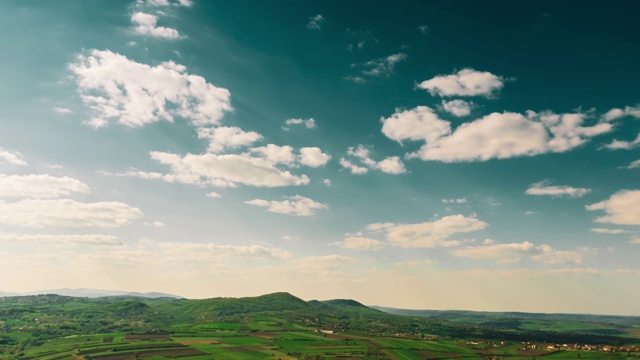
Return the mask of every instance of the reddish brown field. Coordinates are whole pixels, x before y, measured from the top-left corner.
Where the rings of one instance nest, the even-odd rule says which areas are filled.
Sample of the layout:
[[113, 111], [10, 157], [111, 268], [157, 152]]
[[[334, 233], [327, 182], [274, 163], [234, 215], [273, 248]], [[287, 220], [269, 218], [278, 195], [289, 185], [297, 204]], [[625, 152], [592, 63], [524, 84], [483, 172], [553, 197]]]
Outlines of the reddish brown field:
[[185, 345], [209, 345], [220, 344], [222, 343], [216, 340], [210, 340], [204, 339], [202, 340], [178, 340], [179, 343]]
[[247, 346], [243, 347], [225, 347], [224, 349], [229, 351], [236, 352], [258, 351], [265, 350], [263, 347], [259, 346]]

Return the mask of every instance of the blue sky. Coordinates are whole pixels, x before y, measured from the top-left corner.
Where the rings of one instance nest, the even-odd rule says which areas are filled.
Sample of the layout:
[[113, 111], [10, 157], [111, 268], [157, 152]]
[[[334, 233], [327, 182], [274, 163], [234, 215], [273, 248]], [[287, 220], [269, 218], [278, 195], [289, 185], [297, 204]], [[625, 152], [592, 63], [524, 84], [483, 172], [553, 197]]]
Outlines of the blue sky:
[[3, 55], [0, 59], [0, 272], [16, 275], [0, 279], [1, 291], [26, 291], [66, 287], [170, 292], [189, 297], [245, 296], [285, 290], [306, 299], [353, 298], [365, 303], [408, 308], [577, 312], [640, 315], [637, 258], [640, 248], [640, 101], [638, 95], [640, 47], [636, 5], [626, 1], [576, 3], [547, 1], [517, 5], [496, 1], [366, 3], [359, 1], [298, 2], [138, 0], [132, 1], [2, 2], [0, 10]]

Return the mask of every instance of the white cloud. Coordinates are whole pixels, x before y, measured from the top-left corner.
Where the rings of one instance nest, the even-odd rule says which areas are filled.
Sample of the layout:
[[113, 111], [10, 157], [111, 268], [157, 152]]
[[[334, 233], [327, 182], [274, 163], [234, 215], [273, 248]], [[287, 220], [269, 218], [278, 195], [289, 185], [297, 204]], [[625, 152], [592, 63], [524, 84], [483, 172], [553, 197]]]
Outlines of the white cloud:
[[386, 232], [386, 238], [396, 245], [406, 248], [428, 248], [458, 246], [461, 242], [457, 240], [448, 240], [452, 235], [480, 230], [487, 228], [488, 224], [475, 218], [467, 217], [460, 215], [450, 215], [434, 221], [414, 224], [391, 224], [389, 223], [381, 224], [380, 223], [367, 225], [367, 229], [371, 230], [375, 229]]
[[69, 64], [69, 68], [76, 77], [77, 87], [83, 102], [94, 111], [94, 118], [86, 122], [91, 126], [100, 127], [108, 125], [110, 120], [115, 120], [124, 125], [132, 127], [139, 127], [162, 120], [173, 122], [176, 117], [183, 118], [198, 126], [219, 123], [225, 112], [232, 110], [229, 90], [207, 83], [203, 77], [187, 73], [185, 67], [171, 61], [162, 63], [156, 66], [151, 66], [135, 62], [119, 54], [108, 51], [91, 50], [88, 55], [79, 55], [76, 63]]
[[0, 242], [4, 242], [13, 244], [17, 244], [31, 246], [36, 245], [53, 246], [75, 246], [79, 245], [100, 246], [121, 246], [122, 244], [117, 237], [113, 236], [97, 234], [67, 235], [35, 234], [0, 234]]
[[608, 223], [620, 225], [640, 225], [640, 190], [621, 190], [613, 195], [608, 199], [597, 203], [586, 206], [586, 210], [591, 211], [602, 210], [607, 214], [596, 219], [595, 222], [602, 223]]
[[269, 144], [265, 146], [250, 149], [250, 152], [259, 154], [263, 158], [267, 161], [273, 164], [283, 164], [289, 166], [294, 166], [295, 164], [296, 158], [293, 147], [289, 146], [281, 146], [273, 144]]
[[297, 118], [293, 119], [287, 119], [285, 122], [286, 125], [300, 125], [304, 124], [307, 129], [313, 129], [317, 127], [317, 125], [315, 121], [315, 119], [311, 118], [305, 120]]
[[120, 202], [108, 202], [82, 203], [67, 199], [44, 200], [40, 199], [26, 199], [10, 203], [0, 201], [0, 223], [8, 225], [30, 227], [58, 226], [71, 227], [116, 227], [128, 224], [133, 220], [140, 218], [144, 215], [139, 209]]
[[360, 76], [345, 76], [344, 79], [352, 82], [356, 84], [363, 84], [367, 82], [368, 81], [364, 78]]
[[[623, 109], [618, 108], [614, 108], [610, 110], [605, 114], [602, 117], [604, 121], [612, 121], [626, 116], [630, 116], [640, 120], [640, 104], [633, 107], [628, 106]], [[617, 140], [613, 140], [610, 144], [605, 145], [604, 147], [611, 150], [629, 150], [635, 148], [640, 145], [640, 133], [634, 140], [630, 141]]]
[[418, 29], [422, 34], [426, 34], [429, 28], [428, 25], [420, 25], [419, 27], [418, 25]]
[[495, 244], [495, 241], [491, 239], [486, 239], [483, 241], [483, 245], [490, 245]]
[[332, 181], [329, 179], [327, 178], [322, 180], [323, 185], [328, 186], [326, 187], [332, 186]]
[[640, 135], [638, 135], [633, 141], [614, 140], [609, 144], [604, 145], [604, 147], [610, 150], [630, 150], [635, 148], [640, 145]]
[[400, 143], [404, 140], [408, 140], [417, 141], [421, 140], [430, 143], [434, 142], [451, 132], [450, 123], [440, 119], [431, 108], [424, 106], [419, 106], [410, 110], [395, 109], [396, 111], [390, 118], [380, 118], [383, 123], [382, 132], [385, 136]]
[[631, 244], [638, 245], [640, 245], [640, 238], [637, 237], [632, 239], [628, 242]]
[[12, 151], [6, 150], [0, 147], [0, 162], [3, 162], [18, 166], [25, 166], [29, 165], [22, 159], [22, 155], [18, 152], [14, 152]]
[[548, 245], [544, 244], [538, 246], [526, 241], [522, 243], [497, 244], [491, 243], [481, 246], [472, 246], [456, 250], [452, 253], [457, 256], [478, 259], [494, 259], [499, 263], [511, 263], [518, 262], [524, 257], [528, 257], [534, 260], [552, 264], [557, 264], [570, 262], [578, 264], [582, 262], [582, 255], [590, 251], [589, 249], [580, 249], [573, 251], [559, 251], [554, 249]]
[[202, 139], [206, 139], [209, 141], [208, 152], [219, 153], [227, 149], [233, 149], [245, 146], [250, 146], [255, 142], [262, 139], [262, 135], [252, 131], [246, 132], [237, 127], [219, 127], [215, 128], [201, 128], [197, 129], [198, 137]]
[[632, 162], [627, 166], [625, 167], [628, 169], [633, 169], [640, 168], [640, 159]]
[[325, 153], [323, 153], [321, 149], [317, 147], [304, 147], [299, 150], [298, 162], [304, 165], [312, 167], [317, 167], [324, 166], [331, 158], [331, 156]]
[[246, 257], [262, 257], [282, 260], [291, 258], [292, 254], [285, 250], [278, 248], [271, 248], [259, 245], [240, 246], [230, 245], [223, 245], [212, 243], [196, 243], [174, 242], [158, 242], [154, 244], [165, 252], [174, 256], [187, 258], [196, 261], [207, 261], [217, 257], [231, 258]]
[[403, 53], [396, 53], [398, 54], [393, 54], [386, 57], [376, 59], [368, 61], [360, 65], [362, 74], [371, 77], [389, 77], [394, 71], [396, 64], [407, 59], [407, 55]]
[[640, 119], [640, 104], [633, 107], [628, 106], [623, 109], [617, 108], [613, 108], [603, 115], [603, 120], [608, 121], [612, 121], [627, 116], [631, 116], [637, 119]]
[[256, 199], [244, 202], [247, 204], [262, 207], [266, 207], [268, 211], [276, 213], [298, 216], [313, 216], [316, 210], [323, 209], [328, 209], [327, 205], [299, 195], [294, 195], [296, 196], [287, 197], [282, 201], [269, 201], [260, 199]]
[[593, 228], [589, 231], [601, 234], [626, 234], [631, 233], [631, 231], [620, 229], [599, 228], [598, 228]]
[[549, 185], [549, 181], [542, 181], [532, 184], [525, 192], [525, 194], [532, 195], [543, 196], [562, 197], [578, 198], [584, 196], [592, 190], [585, 188], [576, 188], [569, 186], [564, 185], [564, 186]]
[[376, 223], [368, 224], [366, 227], [367, 231], [374, 232], [374, 233], [383, 231], [396, 225], [397, 224], [388, 222], [386, 223]]
[[351, 171], [352, 174], [362, 175], [368, 172], [368, 168], [358, 166], [354, 164], [348, 160], [344, 158], [341, 158], [339, 162], [342, 167]]
[[325, 21], [325, 18], [320, 14], [317, 15], [309, 18], [309, 22], [307, 24], [307, 28], [313, 30], [321, 30], [322, 25]]
[[136, 6], [140, 6], [144, 5], [151, 6], [169, 6], [170, 4], [168, 0], [137, 0], [136, 2]]
[[9, 175], [0, 174], [0, 198], [55, 198], [72, 194], [73, 193], [89, 193], [89, 187], [80, 181], [66, 176], [62, 177], [57, 177], [45, 174], [41, 175]]
[[166, 175], [160, 174], [160, 178], [166, 181], [204, 186], [235, 187], [239, 184], [244, 185], [262, 187], [274, 187], [307, 185], [310, 180], [306, 175], [295, 176], [288, 171], [281, 170], [274, 166], [273, 162], [260, 158], [250, 157], [245, 155], [227, 154], [222, 155], [212, 154], [189, 154], [182, 156], [176, 154], [161, 152], [150, 152], [151, 158], [159, 163], [171, 166], [172, 173]]
[[[403, 163], [398, 156], [394, 156], [388, 157], [378, 162], [370, 158], [369, 154], [370, 152], [368, 148], [362, 145], [358, 145], [357, 147], [349, 147], [347, 153], [349, 155], [358, 158], [361, 163], [372, 169], [377, 169], [389, 174], [398, 174], [407, 173]], [[343, 167], [349, 169], [354, 174], [363, 174], [368, 171], [366, 168], [357, 166], [348, 160], [341, 158], [340, 163]]]
[[417, 87], [429, 91], [432, 96], [438, 95], [442, 97], [453, 96], [481, 96], [490, 97], [504, 86], [504, 78], [495, 75], [488, 72], [482, 72], [467, 68], [461, 70], [454, 74], [448, 75], [440, 75], [428, 80], [421, 82]]
[[382, 172], [390, 174], [400, 174], [407, 173], [403, 163], [398, 156], [391, 156], [393, 157], [388, 157], [377, 163], [376, 168], [380, 169]]
[[220, 198], [223, 196], [218, 193], [214, 192], [209, 192], [205, 195], [208, 197], [216, 199], [216, 198]]
[[444, 99], [442, 102], [442, 109], [447, 112], [457, 117], [462, 117], [467, 116], [471, 114], [471, 110], [473, 107], [473, 102], [469, 102], [462, 100], [456, 99], [458, 100], [445, 101]]
[[166, 226], [165, 225], [163, 222], [159, 221], [154, 221], [150, 222], [144, 222], [145, 227], [146, 226], [155, 227], [161, 228]]
[[135, 27], [135, 32], [142, 35], [149, 35], [155, 37], [167, 39], [176, 39], [180, 36], [177, 30], [172, 28], [162, 27], [155, 26], [157, 25], [157, 17], [153, 15], [140, 12], [137, 12], [132, 15], [131, 20]]
[[60, 114], [68, 114], [73, 113], [73, 111], [65, 107], [53, 107], [52, 110], [57, 113]]
[[[172, 3], [168, 0], [137, 0], [136, 2], [136, 6], [141, 6], [143, 5], [155, 7], [161, 7], [170, 6], [171, 4]], [[173, 5], [178, 6], [182, 6], [189, 7], [193, 5], [193, 1], [191, 0], [178, 0], [174, 2], [173, 1]]]
[[408, 158], [418, 157], [425, 161], [460, 162], [483, 161], [496, 158], [501, 159], [522, 156], [530, 156], [552, 152], [565, 152], [584, 144], [592, 137], [609, 132], [613, 127], [608, 123], [600, 123], [588, 127], [582, 126], [586, 114], [564, 114], [560, 115], [549, 112], [537, 113], [528, 110], [527, 117], [517, 113], [492, 113], [480, 119], [460, 125], [452, 132], [448, 121], [439, 120], [431, 108], [421, 106], [411, 110], [399, 111], [383, 121], [382, 131], [387, 137], [400, 143], [404, 140], [425, 141], [421, 149], [416, 152], [407, 154]]
[[334, 245], [349, 249], [371, 251], [375, 251], [384, 248], [384, 244], [380, 241], [375, 239], [363, 237], [349, 237], [339, 242], [330, 243]]
[[467, 199], [463, 197], [464, 198], [441, 199], [442, 203], [449, 204], [453, 203], [458, 204], [467, 203]]

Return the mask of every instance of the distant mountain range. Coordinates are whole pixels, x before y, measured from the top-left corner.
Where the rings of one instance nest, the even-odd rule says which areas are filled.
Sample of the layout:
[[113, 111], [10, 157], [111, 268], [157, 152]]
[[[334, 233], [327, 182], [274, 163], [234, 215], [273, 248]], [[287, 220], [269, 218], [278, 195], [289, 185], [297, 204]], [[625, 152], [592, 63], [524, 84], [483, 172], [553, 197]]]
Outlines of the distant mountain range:
[[0, 291], [0, 297], [11, 296], [23, 296], [34, 295], [53, 294], [65, 296], [94, 298], [116, 296], [138, 297], [145, 298], [167, 298], [182, 299], [183, 297], [171, 294], [158, 292], [148, 292], [144, 293], [136, 292], [131, 292], [115, 290], [109, 290], [89, 289], [81, 288], [77, 289], [64, 288], [60, 289], [54, 289], [20, 293]]

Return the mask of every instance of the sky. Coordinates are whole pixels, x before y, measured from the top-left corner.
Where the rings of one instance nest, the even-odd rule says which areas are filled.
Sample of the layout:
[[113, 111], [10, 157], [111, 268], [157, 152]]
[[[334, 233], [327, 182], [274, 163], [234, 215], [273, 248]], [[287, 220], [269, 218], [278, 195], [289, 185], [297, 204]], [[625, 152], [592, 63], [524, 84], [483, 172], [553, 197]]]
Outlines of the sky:
[[630, 1], [545, 1], [509, 3], [502, 1], [245, 1], [162, 0], [41, 2], [9, 0], [0, 5], [0, 203], [0, 291], [21, 292], [60, 288], [82, 288], [171, 293], [190, 298], [253, 296], [284, 290], [304, 299], [352, 298], [366, 304], [415, 309], [450, 309], [640, 315], [640, 92], [640, 24], [636, 20], [640, 4]]

